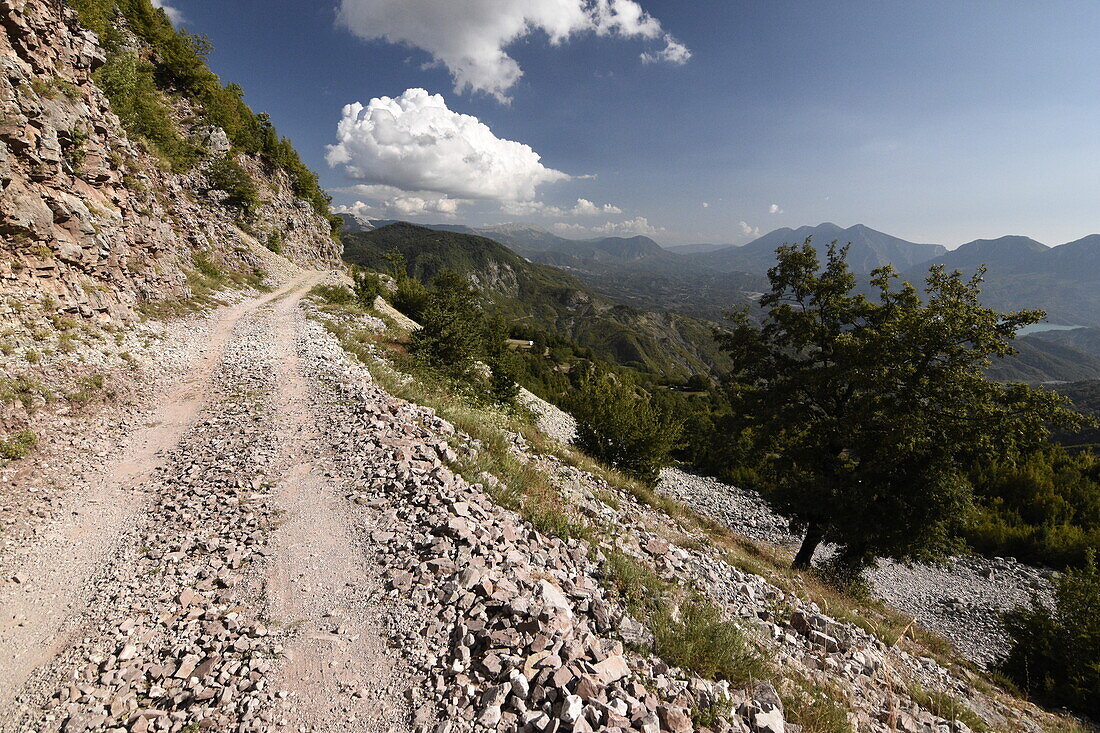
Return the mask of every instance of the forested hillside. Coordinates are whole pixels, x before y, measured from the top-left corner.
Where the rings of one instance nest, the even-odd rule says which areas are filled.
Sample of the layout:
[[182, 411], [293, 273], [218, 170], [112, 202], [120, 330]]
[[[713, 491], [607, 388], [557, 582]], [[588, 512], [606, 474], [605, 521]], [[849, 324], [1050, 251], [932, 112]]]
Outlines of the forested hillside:
[[533, 339], [542, 332], [569, 339], [600, 358], [657, 375], [679, 379], [698, 373], [716, 373], [729, 364], [713, 342], [710, 324], [679, 314], [644, 311], [618, 304], [588, 289], [573, 276], [549, 266], [531, 263], [492, 239], [466, 234], [432, 229], [397, 222], [374, 230], [345, 235], [345, 261], [373, 270], [386, 271], [390, 265], [387, 254], [395, 250], [404, 257], [409, 274], [425, 283], [446, 269], [466, 276], [489, 297], [484, 304], [489, 312], [504, 318], [513, 336]]

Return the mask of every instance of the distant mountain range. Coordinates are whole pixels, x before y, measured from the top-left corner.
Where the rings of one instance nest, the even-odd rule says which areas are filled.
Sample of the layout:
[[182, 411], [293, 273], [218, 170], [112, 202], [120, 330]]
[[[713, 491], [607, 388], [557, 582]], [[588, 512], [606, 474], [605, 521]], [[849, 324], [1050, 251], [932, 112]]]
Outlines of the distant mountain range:
[[1051, 247], [1025, 237], [1011, 236], [990, 240], [975, 240], [904, 271], [902, 275], [914, 282], [919, 282], [932, 264], [940, 264], [969, 273], [983, 263], [988, 267], [982, 292], [986, 303], [1002, 310], [1037, 308], [1047, 311], [1047, 321], [1058, 324], [1082, 326], [1100, 326], [1100, 235], [1092, 235], [1069, 243]]
[[[663, 248], [650, 237], [610, 237], [582, 240], [567, 239], [525, 223], [473, 228], [465, 225], [432, 225], [432, 229], [482, 236], [495, 240], [531, 262], [552, 266], [576, 276], [590, 289], [616, 301], [646, 311], [670, 311], [717, 322], [728, 309], [752, 304], [767, 287], [766, 272], [775, 263], [775, 249], [782, 244], [800, 244], [808, 238], [820, 250], [829, 243], [850, 244], [849, 264], [861, 276], [882, 265], [891, 264], [911, 283], [922, 284], [931, 265], [940, 264], [970, 275], [981, 265], [987, 266], [982, 300], [1000, 310], [1043, 309], [1049, 323], [1100, 328], [1100, 234], [1052, 247], [1020, 235], [976, 240], [949, 251], [941, 245], [912, 243], [859, 224], [846, 228], [825, 222], [816, 226], [777, 229], [745, 245], [688, 245], [678, 248]], [[1019, 338], [1020, 355], [998, 363], [990, 372], [995, 378], [1033, 382], [1068, 381], [1100, 378], [1100, 330], [1081, 329], [1072, 331], [1050, 331]], [[352, 222], [345, 230], [368, 229], [393, 222]]]
[[901, 270], [946, 253], [946, 248], [937, 244], [916, 244], [875, 230], [860, 224], [844, 229], [833, 223], [823, 223], [816, 226], [805, 226], [797, 229], [781, 228], [764, 235], [743, 246], [737, 247], [732, 246], [691, 256], [696, 265], [726, 271], [735, 270], [763, 274], [775, 264], [775, 250], [783, 244], [801, 244], [808, 239], [819, 249], [834, 241], [841, 245], [849, 245], [848, 262], [854, 272], [862, 274], [889, 263]]

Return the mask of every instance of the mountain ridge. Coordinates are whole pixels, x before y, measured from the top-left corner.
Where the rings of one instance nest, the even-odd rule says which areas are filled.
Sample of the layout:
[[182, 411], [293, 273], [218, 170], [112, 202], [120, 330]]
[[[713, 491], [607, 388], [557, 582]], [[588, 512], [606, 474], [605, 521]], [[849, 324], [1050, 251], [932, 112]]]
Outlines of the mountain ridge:
[[482, 236], [397, 222], [364, 232], [350, 233], [344, 236], [344, 257], [349, 263], [376, 270], [387, 269], [386, 253], [395, 248], [405, 256], [409, 274], [427, 283], [442, 269], [452, 270], [468, 278], [489, 297], [489, 311], [505, 317], [512, 326], [545, 331], [568, 338], [604, 359], [665, 376], [681, 378], [697, 373], [715, 373], [728, 364], [710, 336], [711, 325], [680, 314], [648, 311], [625, 305], [594, 292], [571, 274], [549, 265], [529, 261], [497, 241]]

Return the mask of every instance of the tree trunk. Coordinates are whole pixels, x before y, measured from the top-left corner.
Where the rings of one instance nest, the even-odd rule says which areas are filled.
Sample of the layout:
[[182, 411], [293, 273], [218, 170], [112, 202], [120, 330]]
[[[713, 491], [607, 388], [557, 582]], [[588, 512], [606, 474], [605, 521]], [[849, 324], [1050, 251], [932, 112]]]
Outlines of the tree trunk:
[[815, 552], [823, 537], [823, 528], [817, 524], [810, 524], [799, 550], [795, 557], [791, 567], [795, 570], [807, 570], [811, 567], [811, 563]]

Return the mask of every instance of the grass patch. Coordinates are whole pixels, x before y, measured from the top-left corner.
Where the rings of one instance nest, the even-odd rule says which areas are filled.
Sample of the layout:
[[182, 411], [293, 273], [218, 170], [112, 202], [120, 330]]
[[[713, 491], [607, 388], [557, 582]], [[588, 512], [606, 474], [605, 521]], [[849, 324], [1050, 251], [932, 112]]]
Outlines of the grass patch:
[[72, 404], [80, 408], [84, 407], [90, 403], [103, 391], [105, 384], [105, 376], [98, 374], [82, 378], [78, 382], [78, 389], [65, 395], [65, 399]]
[[846, 709], [837, 703], [837, 699], [843, 695], [829, 686], [812, 685], [802, 680], [796, 680], [781, 693], [785, 715], [788, 720], [802, 726], [803, 733], [851, 733], [854, 729], [848, 721]]
[[671, 664], [689, 670], [703, 678], [725, 680], [739, 685], [774, 676], [774, 672], [759, 650], [746, 640], [740, 626], [734, 622], [724, 619], [721, 609], [709, 599], [693, 594], [680, 602], [676, 608], [664, 603], [650, 617], [650, 627], [654, 635], [654, 651]]
[[0, 379], [0, 402], [10, 403], [15, 402], [20, 402], [28, 412], [33, 410], [36, 402], [40, 399], [44, 402], [48, 402], [52, 395], [50, 389], [38, 380], [25, 376], [20, 376], [9, 379]]
[[7, 460], [16, 460], [25, 457], [38, 442], [38, 437], [32, 430], [20, 430], [11, 435], [9, 438], [0, 440], [0, 459]]
[[914, 702], [935, 715], [950, 721], [957, 721], [965, 724], [976, 733], [993, 733], [989, 725], [971, 709], [958, 699], [950, 694], [934, 690], [927, 690], [918, 684], [912, 684], [908, 689], [908, 694]]
[[352, 292], [348, 287], [341, 285], [336, 285], [320, 284], [315, 286], [310, 290], [310, 294], [319, 298], [328, 304], [342, 306], [352, 306], [357, 300]]

